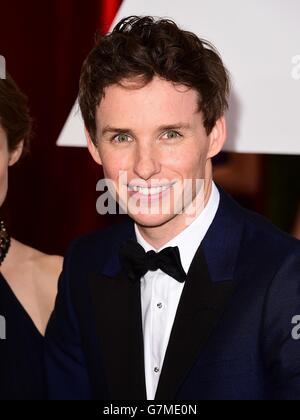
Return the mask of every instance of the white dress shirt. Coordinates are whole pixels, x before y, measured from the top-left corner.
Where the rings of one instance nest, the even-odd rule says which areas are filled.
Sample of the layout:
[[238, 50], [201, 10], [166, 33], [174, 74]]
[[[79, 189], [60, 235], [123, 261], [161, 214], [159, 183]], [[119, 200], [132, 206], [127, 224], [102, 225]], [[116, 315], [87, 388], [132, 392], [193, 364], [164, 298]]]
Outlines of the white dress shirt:
[[[178, 306], [185, 283], [181, 283], [172, 278], [160, 270], [154, 272], [148, 271], [145, 276], [141, 278], [141, 298], [144, 344], [145, 375], [147, 395], [147, 400], [154, 400], [170, 336]], [[180, 253], [182, 265], [186, 273], [188, 273], [190, 266], [198, 248], [205, 236], [216, 214], [219, 205], [220, 195], [218, 190], [213, 182], [210, 196], [206, 205], [198, 217], [184, 230], [159, 250], [155, 249], [144, 240], [136, 224], [135, 229], [138, 243], [143, 247], [146, 252], [153, 250], [157, 252], [164, 248], [178, 246]]]

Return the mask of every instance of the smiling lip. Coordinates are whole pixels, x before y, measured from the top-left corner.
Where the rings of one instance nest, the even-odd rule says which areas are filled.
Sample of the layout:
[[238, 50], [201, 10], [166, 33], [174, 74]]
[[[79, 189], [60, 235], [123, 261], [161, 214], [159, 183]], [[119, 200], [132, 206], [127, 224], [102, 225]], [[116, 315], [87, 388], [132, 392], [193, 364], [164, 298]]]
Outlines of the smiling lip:
[[153, 196], [157, 196], [172, 188], [172, 187], [175, 183], [174, 181], [173, 183], [165, 185], [154, 187], [134, 186], [128, 186], [128, 191], [131, 193], [135, 193], [146, 197]]

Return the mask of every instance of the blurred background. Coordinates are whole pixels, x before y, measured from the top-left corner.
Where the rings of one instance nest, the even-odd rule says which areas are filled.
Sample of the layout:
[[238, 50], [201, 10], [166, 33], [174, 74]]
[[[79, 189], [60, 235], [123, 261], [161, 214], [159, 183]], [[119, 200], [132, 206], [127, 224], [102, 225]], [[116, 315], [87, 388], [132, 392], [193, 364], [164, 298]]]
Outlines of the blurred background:
[[[0, 4], [0, 54], [6, 58], [7, 69], [29, 98], [31, 113], [34, 119], [34, 135], [30, 155], [10, 170], [9, 194], [4, 208], [5, 218], [8, 222], [11, 235], [22, 242], [48, 253], [63, 254], [71, 240], [79, 235], [117, 222], [122, 217], [97, 215], [95, 205], [99, 195], [96, 191], [96, 183], [102, 175], [99, 168], [92, 160], [86, 149], [57, 147], [56, 141], [77, 96], [80, 70], [83, 60], [93, 46], [96, 32], [107, 33], [122, 0], [90, 0], [86, 2], [75, 0], [54, 0], [42, 2], [9, 0]], [[300, 156], [242, 154], [225, 152], [215, 159], [215, 180], [229, 192], [243, 205], [266, 216], [278, 227], [300, 238], [300, 187], [299, 178]]]

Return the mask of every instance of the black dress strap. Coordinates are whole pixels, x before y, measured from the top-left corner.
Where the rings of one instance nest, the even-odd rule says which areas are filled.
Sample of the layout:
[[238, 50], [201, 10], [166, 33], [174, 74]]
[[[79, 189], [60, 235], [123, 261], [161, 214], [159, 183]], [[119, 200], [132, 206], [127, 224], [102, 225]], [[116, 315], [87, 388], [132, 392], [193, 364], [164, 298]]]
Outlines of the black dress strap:
[[0, 272], [0, 373], [0, 400], [41, 400], [45, 398], [45, 386], [43, 364], [43, 338], [28, 314], [15, 295], [7, 282]]

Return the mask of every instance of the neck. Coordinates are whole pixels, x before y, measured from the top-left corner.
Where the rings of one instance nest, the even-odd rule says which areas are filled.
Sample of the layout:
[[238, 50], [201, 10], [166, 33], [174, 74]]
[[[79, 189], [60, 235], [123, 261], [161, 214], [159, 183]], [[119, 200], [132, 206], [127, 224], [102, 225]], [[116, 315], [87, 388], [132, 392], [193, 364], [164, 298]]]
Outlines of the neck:
[[3, 221], [1, 219], [0, 224], [0, 266], [1, 266], [6, 257], [9, 250], [10, 249], [11, 241], [10, 237], [6, 229], [6, 227]]
[[11, 239], [10, 247], [6, 256], [1, 266], [1, 270], [3, 273], [10, 269], [14, 267], [19, 258], [18, 242], [12, 238]]
[[[201, 211], [196, 213], [192, 216], [188, 216], [185, 214], [179, 214], [169, 221], [163, 225], [155, 227], [147, 227], [138, 225], [139, 231], [145, 240], [153, 247], [158, 250], [182, 232], [190, 224], [200, 215]], [[202, 210], [207, 204], [209, 200], [211, 194], [212, 188], [212, 177], [207, 178], [209, 179], [205, 179], [204, 188], [204, 203]]]

